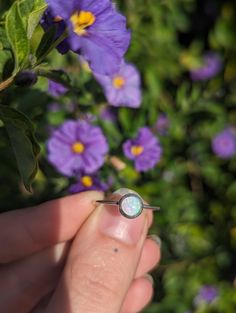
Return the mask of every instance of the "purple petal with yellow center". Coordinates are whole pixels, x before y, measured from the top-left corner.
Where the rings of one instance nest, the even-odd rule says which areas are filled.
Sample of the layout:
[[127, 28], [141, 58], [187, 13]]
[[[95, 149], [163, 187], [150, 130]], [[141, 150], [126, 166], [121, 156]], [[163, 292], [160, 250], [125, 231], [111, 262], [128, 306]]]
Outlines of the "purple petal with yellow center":
[[[130, 43], [130, 32], [126, 28], [126, 19], [114, 9], [112, 2], [108, 0], [99, 0], [89, 1], [81, 0], [65, 2], [61, 0], [48, 0], [49, 6], [54, 14], [63, 18], [67, 26], [69, 35], [67, 39], [72, 50], [77, 53], [81, 54], [89, 63], [92, 70], [101, 74], [111, 74], [117, 71], [121, 65], [122, 59]], [[68, 3], [68, 8], [66, 7]]]
[[108, 151], [108, 145], [106, 139], [101, 130], [98, 126], [94, 126], [83, 120], [73, 121], [70, 120], [65, 122], [55, 131], [53, 133], [47, 144], [48, 152], [48, 159], [51, 164], [55, 166], [58, 171], [67, 176], [74, 176], [75, 173], [82, 170], [87, 173], [92, 173], [102, 166], [104, 162], [105, 155]]
[[149, 128], [145, 127], [139, 129], [138, 134], [134, 139], [127, 140], [123, 145], [123, 150], [126, 157], [130, 159], [135, 161], [135, 167], [137, 171], [147, 171], [155, 166], [160, 160], [162, 153], [162, 149], [160, 145], [159, 141], [152, 133]]
[[134, 108], [138, 108], [141, 104], [142, 97], [141, 92], [141, 85], [140, 76], [138, 71], [133, 64], [123, 63], [119, 71], [113, 75], [109, 76], [103, 75], [95, 75], [96, 80], [100, 83], [103, 89], [108, 102], [110, 104], [114, 106], [125, 106]]
[[97, 174], [94, 173], [89, 175], [85, 173], [81, 172], [81, 173], [77, 175], [76, 179], [77, 179], [76, 183], [70, 186], [69, 188], [69, 192], [74, 193], [76, 193], [89, 190], [95, 190], [106, 191], [108, 188], [108, 184], [105, 183], [100, 180]]

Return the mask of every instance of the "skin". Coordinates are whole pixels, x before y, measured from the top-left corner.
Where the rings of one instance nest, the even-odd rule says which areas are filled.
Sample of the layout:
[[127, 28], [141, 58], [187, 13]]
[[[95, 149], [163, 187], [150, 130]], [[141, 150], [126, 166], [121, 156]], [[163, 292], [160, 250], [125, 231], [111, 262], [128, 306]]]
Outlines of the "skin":
[[160, 261], [160, 248], [153, 239], [147, 237], [147, 233], [152, 221], [152, 212], [146, 209], [140, 218], [144, 221], [140, 236], [135, 244], [129, 244], [101, 232], [100, 223], [101, 215], [105, 208], [101, 205], [97, 206], [95, 200], [103, 199], [103, 193], [90, 191], [44, 203], [38, 206], [4, 213], [0, 215], [0, 312], [8, 313], [37, 313], [41, 312], [48, 313], [72, 313], [76, 312], [93, 313], [132, 313], [139, 312], [149, 303], [153, 293], [153, 287], [151, 281], [146, 275]]

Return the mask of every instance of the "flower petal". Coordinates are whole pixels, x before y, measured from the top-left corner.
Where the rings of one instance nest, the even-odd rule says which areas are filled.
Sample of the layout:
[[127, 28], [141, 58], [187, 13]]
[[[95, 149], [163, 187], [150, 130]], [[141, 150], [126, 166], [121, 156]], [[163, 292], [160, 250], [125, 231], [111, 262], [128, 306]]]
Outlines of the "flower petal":
[[55, 16], [59, 16], [65, 19], [69, 18], [72, 14], [74, 10], [74, 3], [77, 1], [73, 0], [68, 1], [62, 0], [46, 0], [50, 8]]

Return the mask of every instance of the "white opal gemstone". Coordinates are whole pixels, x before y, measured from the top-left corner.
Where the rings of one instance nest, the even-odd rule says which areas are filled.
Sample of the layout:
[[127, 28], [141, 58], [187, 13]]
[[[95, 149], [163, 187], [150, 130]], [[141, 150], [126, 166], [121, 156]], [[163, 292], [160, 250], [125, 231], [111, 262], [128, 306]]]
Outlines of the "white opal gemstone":
[[137, 196], [133, 195], [130, 195], [121, 200], [120, 207], [121, 213], [126, 216], [130, 218], [132, 218], [138, 216], [142, 211], [142, 201]]

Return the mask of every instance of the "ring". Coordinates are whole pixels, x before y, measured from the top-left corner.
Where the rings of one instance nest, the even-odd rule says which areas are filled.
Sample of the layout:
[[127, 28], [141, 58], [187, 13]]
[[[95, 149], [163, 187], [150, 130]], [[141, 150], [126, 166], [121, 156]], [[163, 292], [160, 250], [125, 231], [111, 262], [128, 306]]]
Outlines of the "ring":
[[141, 214], [143, 209], [151, 209], [157, 211], [155, 210], [160, 210], [160, 207], [157, 207], [144, 204], [142, 198], [136, 194], [134, 193], [129, 193], [124, 195], [118, 200], [120, 201], [104, 200], [98, 200], [95, 202], [102, 203], [108, 205], [118, 205], [119, 209], [119, 212], [124, 216], [131, 219], [136, 217], [140, 215]]

